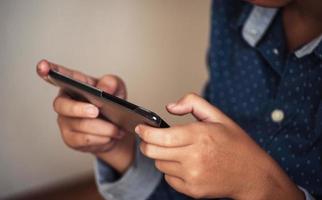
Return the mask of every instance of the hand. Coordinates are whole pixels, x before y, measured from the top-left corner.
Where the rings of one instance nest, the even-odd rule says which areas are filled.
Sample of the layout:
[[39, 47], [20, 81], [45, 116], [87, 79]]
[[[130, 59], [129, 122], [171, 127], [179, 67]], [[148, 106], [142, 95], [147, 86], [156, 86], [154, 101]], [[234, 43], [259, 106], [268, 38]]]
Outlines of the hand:
[[[105, 161], [120, 172], [123, 172], [130, 164], [133, 158], [134, 138], [133, 134], [127, 134], [112, 123], [106, 121], [98, 118], [99, 112], [98, 108], [94, 105], [87, 103], [74, 100], [61, 90], [53, 102], [54, 108], [58, 115], [57, 121], [61, 132], [62, 137], [67, 146], [76, 150], [92, 153]], [[56, 70], [75, 79], [97, 87], [109, 93], [117, 96], [121, 98], [126, 98], [126, 90], [125, 85], [121, 79], [115, 76], [110, 75], [106, 75], [99, 79], [94, 78], [76, 71], [72, 70], [44, 60], [37, 64], [37, 71], [40, 77], [52, 84], [48, 78], [48, 73], [51, 68]]]
[[140, 148], [143, 154], [150, 158], [155, 159], [155, 167], [165, 174], [165, 179], [172, 187], [178, 191], [186, 194], [195, 198], [214, 198], [227, 197], [235, 199], [304, 199], [303, 195], [291, 181], [271, 157], [267, 154], [235, 123], [219, 110], [197, 95], [189, 94], [176, 103], [167, 105], [168, 112], [177, 115], [183, 115], [192, 113], [199, 122], [163, 129], [155, 128], [144, 125], [140, 125], [136, 127], [137, 134], [141, 137], [142, 141]]

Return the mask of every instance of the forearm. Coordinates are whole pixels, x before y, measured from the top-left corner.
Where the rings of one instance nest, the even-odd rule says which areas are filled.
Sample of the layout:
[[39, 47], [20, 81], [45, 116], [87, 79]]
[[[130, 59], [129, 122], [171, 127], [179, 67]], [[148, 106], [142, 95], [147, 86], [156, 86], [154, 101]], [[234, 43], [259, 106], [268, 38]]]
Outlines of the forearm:
[[123, 174], [131, 165], [134, 159], [135, 155], [135, 135], [130, 133], [126, 133], [127, 135], [120, 141], [116, 141], [118, 142], [114, 148], [108, 152], [102, 153], [97, 154], [97, 157], [108, 164], [111, 167], [117, 171], [118, 173]]
[[286, 199], [299, 200], [305, 200], [305, 194], [298, 187], [288, 176], [275, 161], [270, 157], [265, 166], [265, 173], [260, 177], [258, 179], [259, 184], [255, 184], [257, 188], [253, 190], [240, 199], [258, 199], [267, 200], [271, 199], [282, 200]]

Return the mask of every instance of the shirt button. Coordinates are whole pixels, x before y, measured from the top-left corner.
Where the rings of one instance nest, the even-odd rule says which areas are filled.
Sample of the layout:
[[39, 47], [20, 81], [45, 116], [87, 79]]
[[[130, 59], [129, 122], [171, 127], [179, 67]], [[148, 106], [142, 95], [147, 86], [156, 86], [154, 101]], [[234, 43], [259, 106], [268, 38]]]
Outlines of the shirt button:
[[255, 29], [251, 29], [250, 32], [252, 35], [257, 35], [258, 33], [259, 32]]
[[283, 111], [279, 109], [274, 109], [276, 110], [273, 110], [271, 114], [271, 118], [274, 122], [279, 123], [283, 121], [284, 117], [284, 113]]
[[280, 54], [279, 53], [278, 49], [274, 48], [273, 51], [274, 54], [276, 55]]

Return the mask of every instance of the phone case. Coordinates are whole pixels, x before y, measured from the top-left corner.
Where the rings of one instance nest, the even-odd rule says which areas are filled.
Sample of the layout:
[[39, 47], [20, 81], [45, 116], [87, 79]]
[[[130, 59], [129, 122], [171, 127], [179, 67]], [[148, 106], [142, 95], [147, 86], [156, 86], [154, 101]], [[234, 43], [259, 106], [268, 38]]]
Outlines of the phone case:
[[89, 102], [98, 107], [100, 112], [100, 117], [101, 117], [111, 122], [127, 132], [134, 132], [135, 127], [139, 124], [146, 124], [154, 127], [165, 128], [170, 126], [155, 113], [147, 109], [141, 107], [122, 99], [115, 96], [107, 93], [97, 88], [82, 82], [78, 81], [57, 71], [51, 70], [49, 72], [49, 79], [58, 86], [62, 88], [65, 92], [75, 99]]

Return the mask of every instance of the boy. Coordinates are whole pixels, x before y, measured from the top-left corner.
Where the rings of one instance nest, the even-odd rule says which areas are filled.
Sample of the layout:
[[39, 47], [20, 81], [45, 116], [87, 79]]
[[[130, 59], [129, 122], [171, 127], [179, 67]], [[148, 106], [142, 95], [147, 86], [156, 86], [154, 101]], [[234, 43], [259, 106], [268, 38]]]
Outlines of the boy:
[[[322, 88], [322, 2], [318, 0], [251, 0], [247, 2], [232, 0], [213, 0], [213, 6], [211, 38], [208, 59], [210, 77], [204, 92], [205, 100], [194, 94], [188, 94], [177, 102], [168, 105], [166, 110], [175, 115], [193, 114], [197, 120], [193, 123], [161, 130], [140, 124], [135, 130], [141, 141], [135, 139], [133, 135], [125, 133], [112, 124], [97, 118], [98, 110], [95, 106], [70, 99], [67, 95], [61, 92], [54, 102], [54, 108], [58, 115], [58, 123], [65, 143], [72, 148], [92, 153], [98, 157], [96, 169], [97, 181], [101, 193], [107, 199], [163, 199], [219, 198], [248, 199], [305, 199], [322, 198], [322, 106], [321, 102]], [[126, 98], [126, 87], [120, 78], [109, 75], [96, 79], [42, 60], [37, 67], [39, 75], [46, 80], [48, 69], [52, 67], [122, 98]]]

